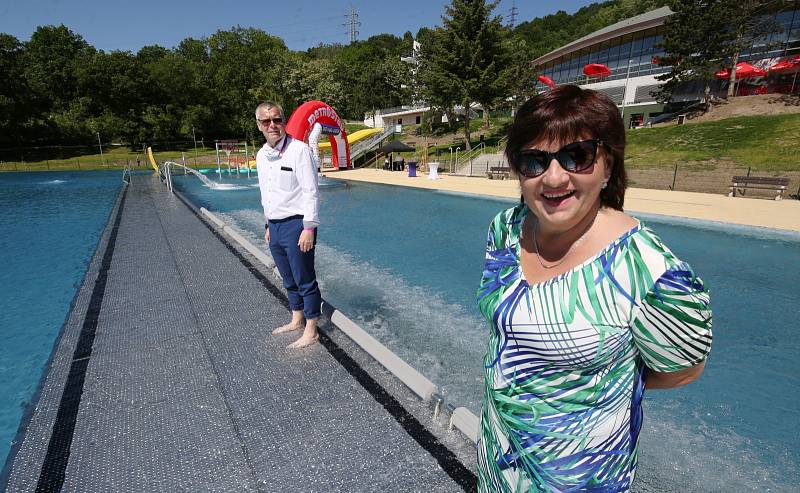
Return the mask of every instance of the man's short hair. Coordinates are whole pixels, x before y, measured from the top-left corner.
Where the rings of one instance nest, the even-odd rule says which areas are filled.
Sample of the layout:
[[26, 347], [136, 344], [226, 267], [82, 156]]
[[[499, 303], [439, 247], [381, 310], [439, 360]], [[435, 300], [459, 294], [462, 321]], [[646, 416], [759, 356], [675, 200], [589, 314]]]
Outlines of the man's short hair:
[[278, 103], [271, 101], [264, 101], [258, 105], [255, 111], [256, 119], [258, 119], [258, 111], [261, 109], [268, 111], [273, 108], [277, 109], [282, 120], [285, 122], [285, 117], [283, 108]]

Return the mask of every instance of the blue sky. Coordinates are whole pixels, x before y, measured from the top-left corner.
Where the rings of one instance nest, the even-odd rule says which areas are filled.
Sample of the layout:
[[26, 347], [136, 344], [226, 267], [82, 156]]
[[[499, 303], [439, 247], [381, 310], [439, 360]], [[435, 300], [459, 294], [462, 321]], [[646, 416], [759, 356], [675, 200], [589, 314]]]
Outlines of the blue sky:
[[[22, 41], [27, 41], [38, 25], [64, 24], [98, 49], [138, 51], [142, 46], [156, 44], [170, 49], [187, 37], [200, 38], [237, 25], [258, 28], [282, 38], [291, 50], [303, 50], [321, 43], [347, 43], [347, 13], [354, 7], [360, 21], [358, 40], [382, 33], [401, 35], [408, 30], [415, 34], [420, 27], [439, 25], [447, 0], [402, 0], [398, 1], [334, 0], [294, 0], [280, 2], [272, 0], [235, 0], [224, 2], [204, 0], [137, 0], [0, 0], [0, 32], [13, 35]], [[533, 0], [516, 0], [517, 23], [561, 10], [571, 13], [593, 2], [584, 0], [561, 0], [557, 2]], [[502, 0], [495, 13], [506, 16], [511, 12], [512, 0]]]

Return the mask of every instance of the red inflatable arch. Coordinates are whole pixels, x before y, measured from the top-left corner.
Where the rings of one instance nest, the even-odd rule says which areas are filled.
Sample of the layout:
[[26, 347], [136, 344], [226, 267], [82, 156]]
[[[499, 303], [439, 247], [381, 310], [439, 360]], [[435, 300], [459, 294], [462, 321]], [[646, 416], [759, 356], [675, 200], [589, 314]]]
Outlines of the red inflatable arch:
[[[322, 133], [328, 135], [331, 146], [333, 163], [335, 169], [352, 167], [350, 160], [350, 151], [345, 128], [341, 120], [333, 108], [321, 101], [312, 100], [301, 105], [293, 112], [287, 123], [286, 132], [294, 138], [305, 142], [309, 142], [309, 137], [313, 130], [316, 123], [320, 123]], [[313, 144], [312, 154], [317, 155], [316, 143]]]

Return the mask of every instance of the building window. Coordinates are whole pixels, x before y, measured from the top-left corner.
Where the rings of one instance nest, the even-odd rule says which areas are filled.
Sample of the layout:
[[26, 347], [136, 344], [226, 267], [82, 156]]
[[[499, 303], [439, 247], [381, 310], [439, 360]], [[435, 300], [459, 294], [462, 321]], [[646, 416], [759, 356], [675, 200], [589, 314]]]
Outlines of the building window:
[[421, 124], [421, 115], [417, 115], [415, 120], [416, 124]]
[[609, 45], [610, 45], [609, 41], [605, 41], [600, 44], [595, 46], [596, 52], [590, 58], [596, 62], [604, 65], [608, 65]]
[[397, 120], [397, 124], [400, 124], [400, 126], [403, 122], [402, 118], [398, 118]]

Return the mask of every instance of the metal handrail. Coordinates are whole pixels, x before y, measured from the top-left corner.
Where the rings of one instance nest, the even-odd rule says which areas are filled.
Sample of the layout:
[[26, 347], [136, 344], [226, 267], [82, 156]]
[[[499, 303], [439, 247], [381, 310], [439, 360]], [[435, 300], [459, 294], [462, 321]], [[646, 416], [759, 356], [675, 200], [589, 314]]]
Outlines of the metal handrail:
[[164, 163], [159, 171], [160, 174], [163, 178], [165, 184], [169, 192], [173, 192], [171, 169], [170, 164], [173, 163], [168, 161]]
[[509, 137], [505, 136], [498, 141], [497, 146], [497, 152], [500, 153], [504, 152], [505, 146]]
[[364, 153], [368, 152], [369, 150], [381, 141], [394, 133], [394, 126], [389, 126], [384, 129], [384, 131], [371, 137], [365, 141], [357, 143], [351, 148], [350, 157], [351, 161], [353, 161], [359, 157]]
[[[466, 153], [456, 161], [454, 174], [461, 174], [462, 169], [466, 168], [467, 164], [469, 166], [468, 175], [472, 176], [475, 171], [473, 168], [473, 162], [479, 155], [491, 154], [491, 149], [482, 142], [470, 151]], [[496, 152], [503, 154], [505, 146], [507, 142], [507, 136], [505, 136], [499, 140], [496, 147]]]
[[475, 147], [469, 151], [463, 154], [460, 158], [456, 160], [455, 166], [456, 170], [460, 169], [467, 161], [471, 162], [477, 155], [482, 154], [485, 150], [485, 143], [481, 142]]
[[194, 169], [177, 162], [171, 161], [166, 161], [163, 165], [166, 184], [169, 191], [173, 191], [172, 180], [172, 167], [176, 166], [183, 169], [185, 174], [190, 174], [194, 175], [210, 188], [216, 188], [216, 184], [203, 174]]
[[377, 153], [376, 155], [371, 158], [369, 158], [363, 163], [361, 167], [364, 168], [369, 168], [374, 165], [377, 169], [377, 164], [379, 159], [383, 154], [378, 155]]
[[[130, 163], [131, 162], [127, 162], [123, 169], [122, 177], [122, 181], [130, 185], [131, 183], [131, 179], [132, 169]], [[126, 177], [127, 175], [127, 179], [126, 181]]]

